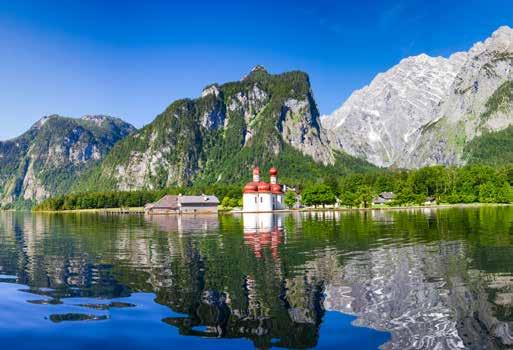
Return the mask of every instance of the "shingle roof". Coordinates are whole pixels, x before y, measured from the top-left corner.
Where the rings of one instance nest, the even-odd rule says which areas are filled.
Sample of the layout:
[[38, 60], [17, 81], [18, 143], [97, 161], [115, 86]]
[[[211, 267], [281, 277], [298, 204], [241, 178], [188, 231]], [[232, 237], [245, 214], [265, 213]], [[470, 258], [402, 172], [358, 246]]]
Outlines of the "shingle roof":
[[177, 209], [179, 205], [178, 199], [179, 197], [178, 196], [170, 195], [166, 195], [158, 201], [154, 203], [153, 202], [152, 208], [168, 208]]
[[220, 203], [216, 196], [188, 196], [166, 195], [158, 201], [147, 205], [146, 208], [151, 209], [157, 208], [174, 209], [172, 210], [178, 209], [181, 204], [187, 204], [191, 205], [198, 204], [210, 203], [216, 205]]
[[384, 204], [388, 202], [389, 201], [384, 198], [378, 196], [373, 199], [373, 203], [376, 204]]
[[204, 195], [206, 196], [179, 196], [179, 202], [182, 204], [200, 204], [207, 203], [218, 204], [220, 203], [217, 197], [215, 196], [210, 196]]
[[379, 196], [385, 199], [393, 199], [395, 198], [395, 194], [392, 192], [383, 192], [379, 194]]

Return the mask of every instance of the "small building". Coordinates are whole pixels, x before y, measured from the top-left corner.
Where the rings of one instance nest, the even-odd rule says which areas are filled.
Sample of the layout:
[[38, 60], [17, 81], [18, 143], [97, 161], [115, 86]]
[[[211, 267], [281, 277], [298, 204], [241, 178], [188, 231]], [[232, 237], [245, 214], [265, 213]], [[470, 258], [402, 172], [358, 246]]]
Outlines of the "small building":
[[395, 194], [392, 192], [383, 192], [373, 199], [372, 204], [377, 205], [387, 204], [389, 203], [395, 198]]
[[424, 204], [427, 205], [431, 205], [436, 204], [436, 198], [432, 196], [428, 196], [430, 197], [427, 197]]
[[270, 183], [265, 182], [260, 180], [260, 169], [256, 166], [253, 170], [253, 181], [246, 184], [243, 190], [243, 212], [268, 212], [285, 209], [283, 186], [278, 183], [278, 170], [274, 167], [270, 169], [269, 173], [270, 177]]
[[210, 196], [206, 195], [196, 196], [172, 195], [166, 195], [157, 202], [148, 204], [145, 207], [145, 213], [150, 214], [169, 214], [192, 213], [217, 213], [218, 211], [219, 199], [215, 196]]

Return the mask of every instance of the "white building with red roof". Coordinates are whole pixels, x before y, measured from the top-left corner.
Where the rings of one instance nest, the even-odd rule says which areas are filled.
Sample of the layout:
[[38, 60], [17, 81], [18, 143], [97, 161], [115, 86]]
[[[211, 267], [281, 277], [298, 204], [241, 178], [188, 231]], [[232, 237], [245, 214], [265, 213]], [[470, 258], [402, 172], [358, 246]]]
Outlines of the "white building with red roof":
[[278, 177], [277, 179], [278, 172], [276, 168], [272, 167], [269, 172], [270, 177], [270, 181], [269, 183], [261, 181], [260, 176], [260, 169], [256, 166], [253, 170], [253, 180], [244, 186], [243, 195], [243, 211], [246, 212], [272, 212], [270, 211], [285, 209], [283, 188], [278, 182]]

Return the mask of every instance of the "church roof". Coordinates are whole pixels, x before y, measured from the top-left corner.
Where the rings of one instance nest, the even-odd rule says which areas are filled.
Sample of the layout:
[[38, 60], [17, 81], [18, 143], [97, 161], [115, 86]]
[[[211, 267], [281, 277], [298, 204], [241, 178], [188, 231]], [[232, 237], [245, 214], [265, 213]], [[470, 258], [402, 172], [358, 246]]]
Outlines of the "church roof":
[[[260, 178], [256, 177], [255, 179], [255, 175], [260, 175], [260, 169], [256, 165], [253, 169], [254, 180], [258, 181], [251, 181], [244, 186], [243, 193], [267, 193], [282, 194], [282, 186], [278, 184], [273, 184], [266, 182], [257, 180]], [[270, 177], [277, 176], [278, 170], [273, 166], [269, 171]]]

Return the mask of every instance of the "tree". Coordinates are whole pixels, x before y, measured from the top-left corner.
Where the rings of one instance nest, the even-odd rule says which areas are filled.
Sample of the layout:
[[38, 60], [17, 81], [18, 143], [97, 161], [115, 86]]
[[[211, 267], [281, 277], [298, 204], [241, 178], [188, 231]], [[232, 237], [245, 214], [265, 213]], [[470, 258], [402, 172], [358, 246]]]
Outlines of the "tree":
[[372, 202], [373, 196], [373, 191], [371, 187], [367, 185], [362, 185], [359, 189], [357, 193], [357, 197], [359, 201], [360, 204], [363, 204], [364, 208], [368, 208]]
[[384, 173], [377, 176], [373, 186], [376, 192], [378, 193], [392, 191], [394, 187], [395, 178], [395, 174], [393, 173]]
[[399, 188], [401, 188], [393, 202], [396, 204], [401, 205], [409, 204], [411, 203], [415, 203], [416, 199], [417, 199], [414, 192], [412, 188], [409, 184], [408, 182], [402, 182], [402, 183]]
[[338, 195], [339, 193], [339, 185], [336, 176], [332, 175], [329, 175], [323, 179], [324, 184], [328, 186], [335, 195]]
[[358, 193], [347, 191], [345, 191], [340, 194], [339, 200], [340, 198], [340, 204], [344, 206], [350, 207], [357, 207], [359, 206], [361, 202]]
[[494, 184], [490, 182], [486, 182], [486, 183], [480, 185], [479, 188], [479, 201], [482, 203], [492, 203], [496, 201], [496, 189]]
[[317, 184], [310, 186], [306, 187], [302, 194], [302, 202], [307, 206], [313, 206], [330, 204], [334, 204], [336, 201], [336, 197], [331, 188], [324, 184]]
[[287, 207], [292, 208], [295, 206], [296, 202], [296, 193], [293, 191], [288, 190], [285, 194], [284, 202]]
[[508, 182], [504, 182], [504, 183], [501, 187], [497, 189], [496, 193], [496, 197], [495, 199], [497, 203], [512, 203], [513, 201], [513, 190], [509, 184]]
[[[222, 201], [221, 204], [224, 208], [233, 208], [239, 206], [239, 199], [235, 198], [232, 198], [228, 196], [225, 196]], [[242, 206], [241, 204], [240, 206]]]

